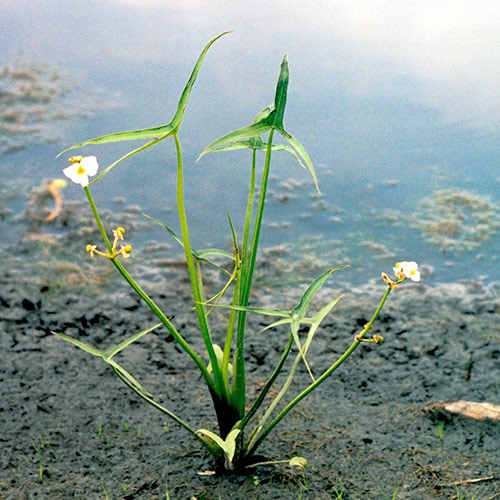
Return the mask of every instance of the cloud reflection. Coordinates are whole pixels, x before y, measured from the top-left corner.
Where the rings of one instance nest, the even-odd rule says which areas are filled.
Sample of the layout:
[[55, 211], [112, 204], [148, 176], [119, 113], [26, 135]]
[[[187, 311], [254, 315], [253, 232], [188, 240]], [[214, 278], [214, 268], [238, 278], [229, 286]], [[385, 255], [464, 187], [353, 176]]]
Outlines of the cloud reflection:
[[[84, 51], [91, 57], [122, 58], [131, 61], [159, 61], [176, 51], [195, 50], [218, 32], [233, 28], [235, 33], [228, 45], [219, 48], [228, 60], [245, 59], [245, 65], [229, 64], [224, 69], [230, 77], [237, 76], [245, 67], [258, 72], [264, 55], [280, 57], [284, 51], [289, 51], [292, 66], [311, 71], [356, 96], [367, 97], [379, 96], [397, 99], [402, 96], [420, 104], [438, 109], [444, 122], [458, 122], [477, 126], [500, 126], [500, 100], [492, 98], [498, 94], [498, 76], [500, 72], [500, 2], [493, 0], [451, 0], [414, 2], [397, 0], [308, 0], [286, 2], [275, 0], [224, 0], [205, 2], [197, 0], [113, 0], [97, 7], [82, 1], [71, 2], [71, 9], [56, 0], [32, 0], [28, 8], [10, 0], [6, 0], [0, 10], [0, 23], [18, 34], [24, 29], [27, 36], [18, 38], [19, 44], [55, 44], [59, 51]], [[37, 12], [42, 14], [42, 23], [24, 22], [28, 19], [38, 19]], [[0, 41], [8, 43], [8, 37], [0, 36]]]

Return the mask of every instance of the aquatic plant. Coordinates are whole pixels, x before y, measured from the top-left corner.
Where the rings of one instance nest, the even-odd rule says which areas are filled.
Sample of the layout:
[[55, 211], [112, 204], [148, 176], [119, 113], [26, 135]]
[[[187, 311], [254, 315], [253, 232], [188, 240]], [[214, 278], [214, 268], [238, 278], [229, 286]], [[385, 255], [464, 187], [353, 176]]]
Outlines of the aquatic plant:
[[[287, 310], [249, 306], [264, 211], [272, 152], [284, 151], [293, 155], [302, 167], [308, 169], [319, 192], [313, 164], [303, 145], [286, 130], [283, 123], [289, 78], [288, 60], [286, 54], [282, 61], [273, 104], [259, 113], [251, 124], [223, 136], [206, 147], [200, 156], [215, 152], [244, 149], [251, 149], [250, 184], [241, 241], [228, 214], [228, 223], [234, 248], [231, 252], [213, 248], [200, 250], [192, 248], [184, 202], [183, 160], [179, 137], [179, 131], [190, 94], [207, 51], [225, 32], [208, 43], [199, 57], [182, 93], [172, 120], [166, 125], [147, 129], [116, 133], [89, 140], [67, 149], [112, 142], [145, 139], [149, 141], [120, 158], [98, 174], [98, 165], [95, 157], [73, 156], [64, 172], [72, 181], [82, 186], [107, 249], [99, 250], [97, 244], [88, 244], [86, 248], [91, 257], [100, 256], [108, 259], [133, 289], [158, 317], [159, 323], [131, 336], [108, 350], [99, 349], [61, 333], [53, 333], [89, 353], [103, 359], [123, 382], [143, 400], [169, 416], [199, 440], [227, 471], [256, 465], [255, 452], [264, 439], [291, 410], [323, 382], [364, 342], [382, 343], [382, 337], [368, 335], [390, 292], [407, 279], [421, 280], [416, 262], [403, 261], [394, 267], [395, 281], [384, 273], [383, 278], [388, 286], [371, 319], [354, 338], [349, 348], [319, 376], [314, 375], [306, 355], [320, 325], [342, 297], [332, 299], [314, 314], [309, 314], [309, 308], [314, 297], [332, 273], [346, 266], [338, 266], [325, 270], [307, 288], [294, 308]], [[90, 190], [91, 185], [101, 180], [117, 165], [132, 156], [169, 138], [174, 138], [177, 161], [177, 206], [181, 232], [179, 236], [163, 222], [154, 220], [184, 249], [196, 316], [206, 352], [197, 353], [171, 320], [133, 278], [121, 262], [132, 254], [132, 247], [121, 243], [126, 233], [123, 227], [115, 228], [112, 242], [105, 230]], [[212, 399], [218, 423], [218, 432], [207, 429], [194, 429], [178, 415], [156, 401], [152, 394], [131, 374], [115, 361], [114, 356], [134, 342], [163, 325], [197, 367], [203, 378]], [[280, 360], [254, 400], [248, 404], [245, 358], [246, 314], [259, 314], [278, 318], [262, 331], [281, 325], [289, 325], [290, 333], [284, 344]], [[223, 346], [217, 344], [210, 329], [209, 313], [215, 307], [228, 309], [228, 321]], [[202, 268], [207, 265], [215, 267], [225, 279], [225, 286], [210, 300], [205, 297]], [[307, 387], [284, 403], [302, 362], [311, 380]], [[288, 376], [262, 416], [258, 411], [271, 395], [270, 391], [280, 373], [288, 370]], [[256, 182], [257, 150], [266, 152], [260, 186]], [[223, 257], [232, 261], [232, 271], [226, 271], [213, 258]], [[287, 463], [302, 468], [308, 463], [302, 457], [294, 457]], [[275, 131], [285, 139], [286, 144], [273, 144]], [[308, 330], [304, 341], [298, 335], [304, 328]], [[227, 303], [222, 303], [222, 298], [233, 293]], [[288, 358], [293, 351], [294, 355], [290, 363]], [[268, 132], [267, 141], [261, 137]], [[254, 214], [255, 200], [258, 205]], [[254, 428], [248, 432], [251, 423]]]

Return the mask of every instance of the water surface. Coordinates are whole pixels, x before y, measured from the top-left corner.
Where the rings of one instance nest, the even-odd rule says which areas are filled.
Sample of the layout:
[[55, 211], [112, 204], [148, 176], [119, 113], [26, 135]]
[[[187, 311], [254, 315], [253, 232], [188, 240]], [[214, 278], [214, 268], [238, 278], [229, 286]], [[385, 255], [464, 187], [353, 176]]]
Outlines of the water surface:
[[[32, 68], [43, 88], [32, 103], [25, 96], [20, 104], [2, 100], [0, 172], [4, 183], [23, 182], [30, 186], [60, 176], [67, 159], [54, 157], [68, 145], [110, 132], [162, 125], [170, 120], [182, 89], [201, 48], [217, 34], [230, 28], [235, 32], [217, 41], [209, 52], [192, 93], [180, 134], [185, 158], [187, 203], [195, 246], [226, 245], [230, 233], [224, 214], [228, 209], [240, 233], [249, 175], [250, 152], [210, 154], [197, 163], [197, 156], [211, 140], [251, 122], [254, 116], [272, 101], [281, 58], [286, 51], [290, 64], [290, 85], [285, 127], [305, 145], [317, 169], [321, 195], [317, 194], [308, 174], [286, 153], [274, 155], [263, 239], [264, 246], [289, 245], [283, 259], [317, 259], [318, 267], [350, 262], [345, 280], [365, 281], [391, 269], [394, 260], [416, 260], [423, 265], [427, 283], [472, 279], [498, 280], [500, 178], [499, 163], [500, 102], [496, 100], [500, 59], [498, 45], [498, 3], [484, 1], [473, 9], [465, 2], [423, 2], [416, 6], [406, 2], [296, 2], [283, 7], [283, 2], [219, 2], [215, 3], [117, 0], [99, 4], [42, 0], [29, 2], [7, 1], [0, 8], [0, 36], [3, 91], [17, 92], [15, 69]], [[119, 197], [176, 228], [174, 143], [168, 140], [119, 166], [92, 190], [100, 207], [116, 208]], [[83, 149], [82, 154], [96, 154], [104, 167], [139, 143]], [[67, 200], [83, 196], [76, 185], [64, 190]], [[163, 241], [166, 236], [152, 227], [145, 237]], [[8, 241], [8, 227], [2, 226], [2, 241]]]

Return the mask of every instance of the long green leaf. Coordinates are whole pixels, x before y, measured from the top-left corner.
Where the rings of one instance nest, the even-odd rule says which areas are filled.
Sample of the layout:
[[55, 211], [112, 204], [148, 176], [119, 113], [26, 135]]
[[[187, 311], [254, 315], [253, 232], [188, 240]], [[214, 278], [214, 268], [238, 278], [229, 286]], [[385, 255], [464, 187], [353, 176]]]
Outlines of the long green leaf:
[[125, 340], [107, 352], [107, 359], [110, 359], [116, 354], [125, 348], [132, 343], [159, 327], [164, 325], [163, 323], [159, 323], [151, 327], [136, 334]]
[[70, 147], [61, 152], [58, 156], [69, 150], [88, 145], [132, 140], [153, 138], [158, 139], [160, 136], [164, 138], [178, 130], [186, 107], [189, 96], [198, 74], [203, 61], [207, 52], [213, 43], [221, 37], [229, 33], [229, 30], [212, 39], [205, 47], [198, 58], [187, 83], [180, 97], [176, 111], [173, 118], [168, 124], [161, 126], [145, 129], [121, 132], [105, 135], [97, 138], [91, 139], [79, 144]]
[[107, 167], [96, 177], [89, 183], [92, 184], [96, 182], [109, 172], [113, 168], [120, 163], [130, 157], [148, 148], [153, 146], [166, 138], [172, 134], [164, 134], [158, 138], [151, 141], [140, 147], [135, 149], [123, 156]]
[[122, 374], [122, 376], [126, 379], [139, 390], [143, 393], [151, 397], [152, 397], [151, 393], [144, 388], [132, 375], [112, 359], [106, 359], [104, 360]]
[[[288, 141], [295, 150], [300, 157], [304, 162], [312, 176], [317, 190], [319, 192], [318, 182], [312, 162], [307, 152], [301, 143], [294, 137], [290, 134], [283, 128], [277, 128], [278, 132]], [[303, 166], [304, 166], [301, 161], [298, 162]]]
[[326, 271], [319, 276], [308, 288], [301, 298], [298, 305], [291, 311], [292, 318], [296, 317], [300, 319], [304, 318], [307, 313], [308, 308], [314, 296], [319, 290], [330, 275], [334, 272], [341, 269], [348, 267], [347, 265], [343, 265]]
[[[116, 352], [110, 355], [110, 351], [103, 351], [82, 342], [78, 340], [63, 334], [55, 332], [51, 332], [55, 335], [73, 344], [86, 352], [101, 358], [121, 373], [128, 381], [145, 394], [151, 396], [151, 394], [129, 373], [122, 367], [113, 360], [111, 358]], [[151, 329], [140, 333], [145, 336]], [[127, 341], [129, 345], [133, 340], [128, 339]]]
[[86, 352], [99, 357], [105, 359], [108, 354], [107, 352], [91, 346], [71, 337], [61, 333], [50, 331], [55, 335], [69, 342], [78, 347]]
[[300, 324], [300, 320], [296, 319], [292, 319], [291, 324], [291, 334], [299, 352], [300, 357], [302, 358], [310, 376], [313, 381], [315, 380], [309, 365], [306, 359], [305, 355], [305, 351], [304, 351], [299, 339], [298, 332]]
[[227, 134], [208, 145], [198, 158], [198, 160], [212, 149], [230, 143], [259, 137], [272, 128], [267, 122], [267, 119], [262, 121], [236, 130]]
[[[233, 151], [245, 149], [267, 150], [267, 143], [263, 142], [261, 138], [259, 137], [247, 140], [243, 140], [223, 145], [204, 152], [198, 159], [203, 155], [209, 153], [228, 151]], [[308, 168], [303, 162], [301, 158], [294, 148], [286, 144], [273, 144], [271, 148], [274, 151], [284, 151], [292, 154], [303, 168]]]

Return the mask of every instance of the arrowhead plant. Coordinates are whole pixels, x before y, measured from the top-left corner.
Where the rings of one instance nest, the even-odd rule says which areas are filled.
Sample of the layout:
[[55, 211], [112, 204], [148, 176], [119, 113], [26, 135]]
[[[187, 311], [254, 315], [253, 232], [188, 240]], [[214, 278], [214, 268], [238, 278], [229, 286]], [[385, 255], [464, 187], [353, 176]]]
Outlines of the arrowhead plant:
[[[214, 248], [196, 249], [192, 247], [184, 201], [184, 168], [179, 133], [190, 95], [204, 60], [210, 48], [225, 32], [210, 41], [202, 51], [182, 92], [170, 123], [146, 129], [114, 133], [85, 141], [63, 151], [121, 141], [144, 140], [148, 141], [111, 163], [97, 176], [99, 167], [96, 157], [73, 156], [64, 172], [71, 180], [82, 187], [102, 237], [105, 249], [98, 249], [98, 244], [86, 244], [90, 257], [106, 257], [159, 320], [159, 323], [134, 334], [106, 350], [94, 347], [60, 332], [52, 332], [57, 336], [109, 364], [115, 373], [137, 396], [181, 425], [206, 447], [222, 470], [239, 470], [256, 465], [254, 455], [261, 442], [288, 413], [293, 408], [322, 383], [343, 363], [362, 342], [381, 342], [382, 337], [365, 338], [390, 292], [408, 278], [416, 281], [421, 278], [417, 263], [404, 261], [395, 266], [396, 281], [391, 280], [384, 272], [383, 278], [388, 286], [371, 320], [354, 339], [341, 357], [333, 361], [329, 369], [315, 375], [308, 360], [309, 347], [323, 320], [334, 308], [341, 297], [332, 298], [314, 314], [308, 313], [313, 299], [332, 273], [346, 266], [334, 266], [326, 270], [307, 287], [297, 305], [290, 310], [262, 308], [250, 302], [264, 212], [272, 153], [283, 151], [291, 153], [301, 166], [308, 170], [318, 191], [318, 184], [311, 158], [301, 143], [284, 128], [284, 119], [289, 81], [288, 56], [283, 57], [276, 87], [274, 103], [259, 112], [252, 123], [227, 134], [209, 144], [200, 154], [200, 158], [209, 153], [249, 149], [251, 153], [249, 190], [241, 241], [229, 215], [228, 222], [233, 245], [233, 251]], [[113, 231], [113, 240], [108, 236], [91, 193], [91, 186], [105, 177], [117, 165], [144, 150], [157, 145], [169, 137], [174, 139], [177, 162], [177, 208], [181, 231], [179, 236], [164, 222], [148, 217], [183, 249], [193, 297], [193, 304], [205, 350], [199, 353], [183, 336], [177, 327], [126, 269], [122, 261], [131, 257], [132, 247], [122, 243], [126, 230], [120, 227]], [[114, 360], [113, 356], [152, 331], [164, 327], [198, 368], [213, 402], [218, 429], [194, 429], [178, 415], [159, 403], [143, 384]], [[253, 401], [247, 401], [247, 381], [245, 361], [246, 314], [259, 314], [279, 318], [261, 331], [260, 335], [271, 335], [270, 330], [276, 326], [289, 325], [289, 334], [284, 338], [281, 358]], [[225, 337], [219, 346], [212, 334], [210, 313], [215, 307], [228, 309], [228, 317]], [[202, 269], [208, 265], [215, 267], [224, 281], [220, 291], [210, 298], [206, 299]], [[307, 368], [308, 385], [302, 392], [288, 397], [300, 362]], [[288, 373], [286, 380], [261, 416], [259, 410], [268, 400], [270, 391], [281, 373]], [[256, 177], [257, 151], [265, 152], [257, 206], [254, 213], [254, 204], [257, 190]], [[285, 463], [302, 468], [307, 464], [301, 456], [284, 461], [272, 461], [267, 463]], [[231, 263], [232, 271], [214, 261], [214, 257], [227, 259]], [[275, 132], [284, 139], [285, 144], [274, 144]], [[299, 333], [308, 328], [305, 340], [301, 339]], [[293, 361], [288, 359], [293, 350], [295, 354]]]

